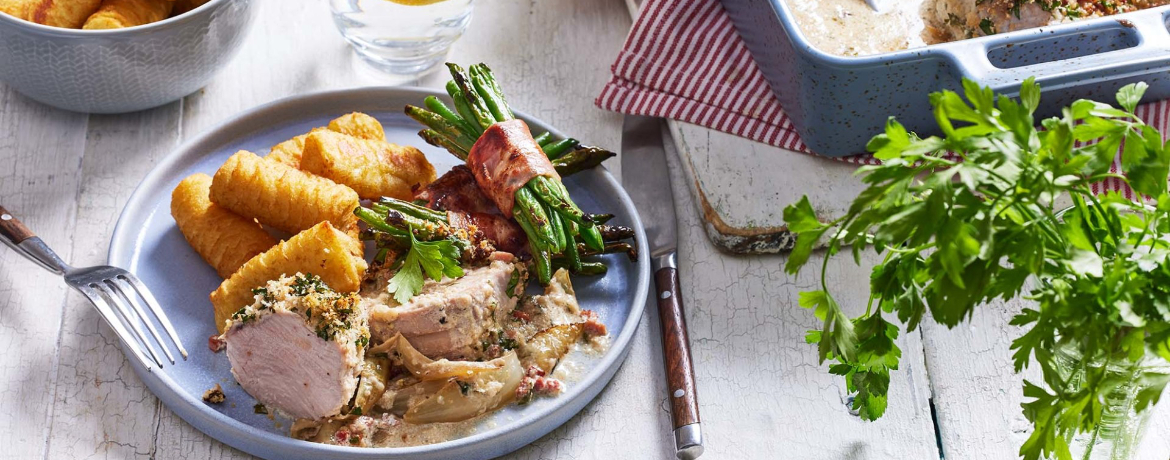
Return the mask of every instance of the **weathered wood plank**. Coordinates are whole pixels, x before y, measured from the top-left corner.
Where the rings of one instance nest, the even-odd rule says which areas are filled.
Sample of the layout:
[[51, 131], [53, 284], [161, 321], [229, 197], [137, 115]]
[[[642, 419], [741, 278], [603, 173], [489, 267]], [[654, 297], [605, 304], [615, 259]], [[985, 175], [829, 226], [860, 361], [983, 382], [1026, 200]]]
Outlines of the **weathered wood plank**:
[[[926, 347], [926, 359], [936, 406], [943, 451], [948, 460], [996, 460], [1017, 458], [1019, 448], [1031, 433], [1031, 424], [1023, 416], [1020, 405], [1025, 399], [1022, 394], [1022, 381], [1026, 378], [1034, 382], [1042, 382], [1039, 370], [1034, 366], [1020, 375], [1014, 374], [1010, 348], [1011, 341], [1023, 333], [1023, 329], [1009, 325], [1009, 320], [1026, 304], [1022, 299], [1006, 303], [998, 302], [977, 309], [972, 319], [953, 329], [931, 323], [923, 324], [922, 333]], [[1170, 408], [1164, 400], [1156, 409], [1136, 460], [1165, 460], [1170, 454]]]
[[318, 1], [300, 2], [260, 1], [255, 4], [257, 18], [237, 57], [228, 64], [215, 79], [204, 88], [185, 99], [182, 129], [184, 138], [190, 138], [250, 108], [282, 98], [321, 90], [373, 85], [409, 84], [412, 79], [392, 78], [376, 79], [366, 72], [359, 72], [358, 63], [332, 22], [328, 2]]
[[[45, 456], [46, 441], [54, 416], [51, 410], [55, 391], [69, 392], [69, 388], [58, 388], [57, 345], [68, 288], [61, 278], [41, 269], [9, 249], [0, 247], [0, 350], [0, 413], [0, 431], [7, 436], [2, 455], [12, 458], [41, 458]], [[65, 260], [70, 260], [81, 162], [85, 137], [86, 116], [53, 109], [25, 98], [6, 86], [0, 85], [0, 202], [37, 234]]]
[[[64, 317], [60, 342], [59, 389], [53, 402], [54, 422], [46, 458], [151, 458], [155, 455], [154, 438], [160, 404], [133, 372], [122, 352], [117, 336], [100, 318], [96, 310], [80, 295], [71, 293]], [[177, 144], [181, 102], [176, 102], [162, 107], [134, 114], [90, 117], [84, 157], [81, 190], [77, 198], [77, 224], [74, 228], [73, 263], [80, 266], [105, 265], [110, 236], [125, 203], [142, 177]]]

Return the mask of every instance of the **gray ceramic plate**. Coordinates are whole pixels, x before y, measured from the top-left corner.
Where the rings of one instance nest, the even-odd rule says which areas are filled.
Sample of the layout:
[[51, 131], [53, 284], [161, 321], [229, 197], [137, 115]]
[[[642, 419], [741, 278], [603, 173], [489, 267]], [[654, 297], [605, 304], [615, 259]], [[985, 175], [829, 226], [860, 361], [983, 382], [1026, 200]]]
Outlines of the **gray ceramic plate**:
[[[198, 172], [212, 174], [235, 150], [244, 149], [262, 153], [279, 142], [319, 126], [344, 113], [359, 111], [376, 116], [384, 125], [388, 141], [420, 147], [441, 174], [459, 161], [448, 153], [425, 144], [417, 137], [418, 125], [400, 112], [406, 104], [420, 104], [425, 96], [438, 93], [423, 89], [369, 88], [296, 96], [253, 109], [186, 143], [152, 170], [138, 186], [124, 209], [113, 235], [108, 258], [111, 265], [127, 268], [139, 276], [155, 293], [191, 354], [190, 360], [150, 373], [130, 360], [138, 375], [164, 404], [193, 426], [212, 437], [251, 454], [273, 459], [435, 459], [444, 458], [481, 459], [503, 455], [531, 442], [569, 420], [604, 388], [625, 358], [644, 308], [649, 279], [649, 264], [645, 254], [634, 264], [621, 255], [607, 255], [608, 275], [599, 278], [579, 277], [574, 280], [582, 307], [597, 311], [611, 333], [611, 346], [603, 355], [584, 358], [579, 380], [568, 382], [567, 391], [558, 397], [539, 399], [525, 406], [511, 406], [486, 418], [471, 436], [438, 444], [406, 448], [369, 449], [323, 445], [287, 438], [289, 422], [253, 413], [254, 400], [233, 381], [226, 356], [209, 352], [206, 339], [215, 333], [208, 294], [221, 282], [217, 275], [186, 243], [169, 214], [171, 189], [185, 176]], [[614, 222], [635, 227], [638, 247], [645, 247], [645, 234], [630, 199], [609, 172], [600, 168], [569, 177], [565, 183], [579, 205], [588, 212], [610, 212], [616, 215]], [[227, 402], [213, 407], [201, 401], [202, 392], [218, 383], [226, 390]], [[552, 127], [519, 113], [537, 134]]]

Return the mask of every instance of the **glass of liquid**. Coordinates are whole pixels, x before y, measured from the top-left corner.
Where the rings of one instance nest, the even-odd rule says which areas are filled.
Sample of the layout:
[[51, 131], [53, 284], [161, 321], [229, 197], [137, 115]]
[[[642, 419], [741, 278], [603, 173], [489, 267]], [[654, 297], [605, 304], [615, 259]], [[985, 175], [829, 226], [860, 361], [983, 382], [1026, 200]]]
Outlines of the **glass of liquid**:
[[473, 7], [472, 0], [329, 0], [334, 21], [343, 37], [350, 43], [361, 58], [376, 68], [393, 74], [406, 75], [423, 73], [445, 60], [450, 45], [461, 36], [469, 24]]

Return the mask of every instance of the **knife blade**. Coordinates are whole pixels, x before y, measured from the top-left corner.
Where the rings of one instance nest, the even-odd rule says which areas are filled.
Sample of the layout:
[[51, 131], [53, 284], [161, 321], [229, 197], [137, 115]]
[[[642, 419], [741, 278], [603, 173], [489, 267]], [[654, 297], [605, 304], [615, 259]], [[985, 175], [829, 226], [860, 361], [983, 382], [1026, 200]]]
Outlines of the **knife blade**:
[[676, 258], [677, 242], [676, 217], [665, 148], [663, 142], [664, 133], [661, 118], [627, 115], [624, 120], [621, 157], [624, 187], [634, 203], [645, 229], [656, 287], [655, 291], [661, 325], [664, 359], [677, 457], [682, 460], [692, 460], [702, 455], [703, 447], [695, 383], [682, 299], [680, 294]]
[[673, 197], [663, 140], [662, 121], [657, 118], [627, 115], [624, 121], [621, 158], [624, 177], [623, 186], [634, 202], [645, 229], [650, 249], [650, 255], [655, 258], [677, 250], [676, 218]]

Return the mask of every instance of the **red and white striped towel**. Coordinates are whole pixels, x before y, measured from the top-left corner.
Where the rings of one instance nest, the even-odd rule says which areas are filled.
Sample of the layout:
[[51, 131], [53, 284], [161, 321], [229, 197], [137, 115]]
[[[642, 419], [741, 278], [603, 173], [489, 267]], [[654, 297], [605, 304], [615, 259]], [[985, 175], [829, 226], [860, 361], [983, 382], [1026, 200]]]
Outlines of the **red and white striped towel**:
[[[718, 0], [646, 0], [612, 69], [613, 75], [596, 100], [598, 107], [623, 113], [675, 119], [734, 134], [782, 148], [812, 154], [801, 140]], [[1140, 105], [1136, 112], [1145, 122], [1166, 134], [1170, 125], [1170, 101]], [[1119, 180], [1111, 179], [1098, 185], [1107, 190], [1121, 190], [1129, 196], [1133, 193]], [[871, 155], [863, 154], [838, 159], [859, 164], [878, 163]], [[1114, 172], [1120, 165], [1115, 161]]]

